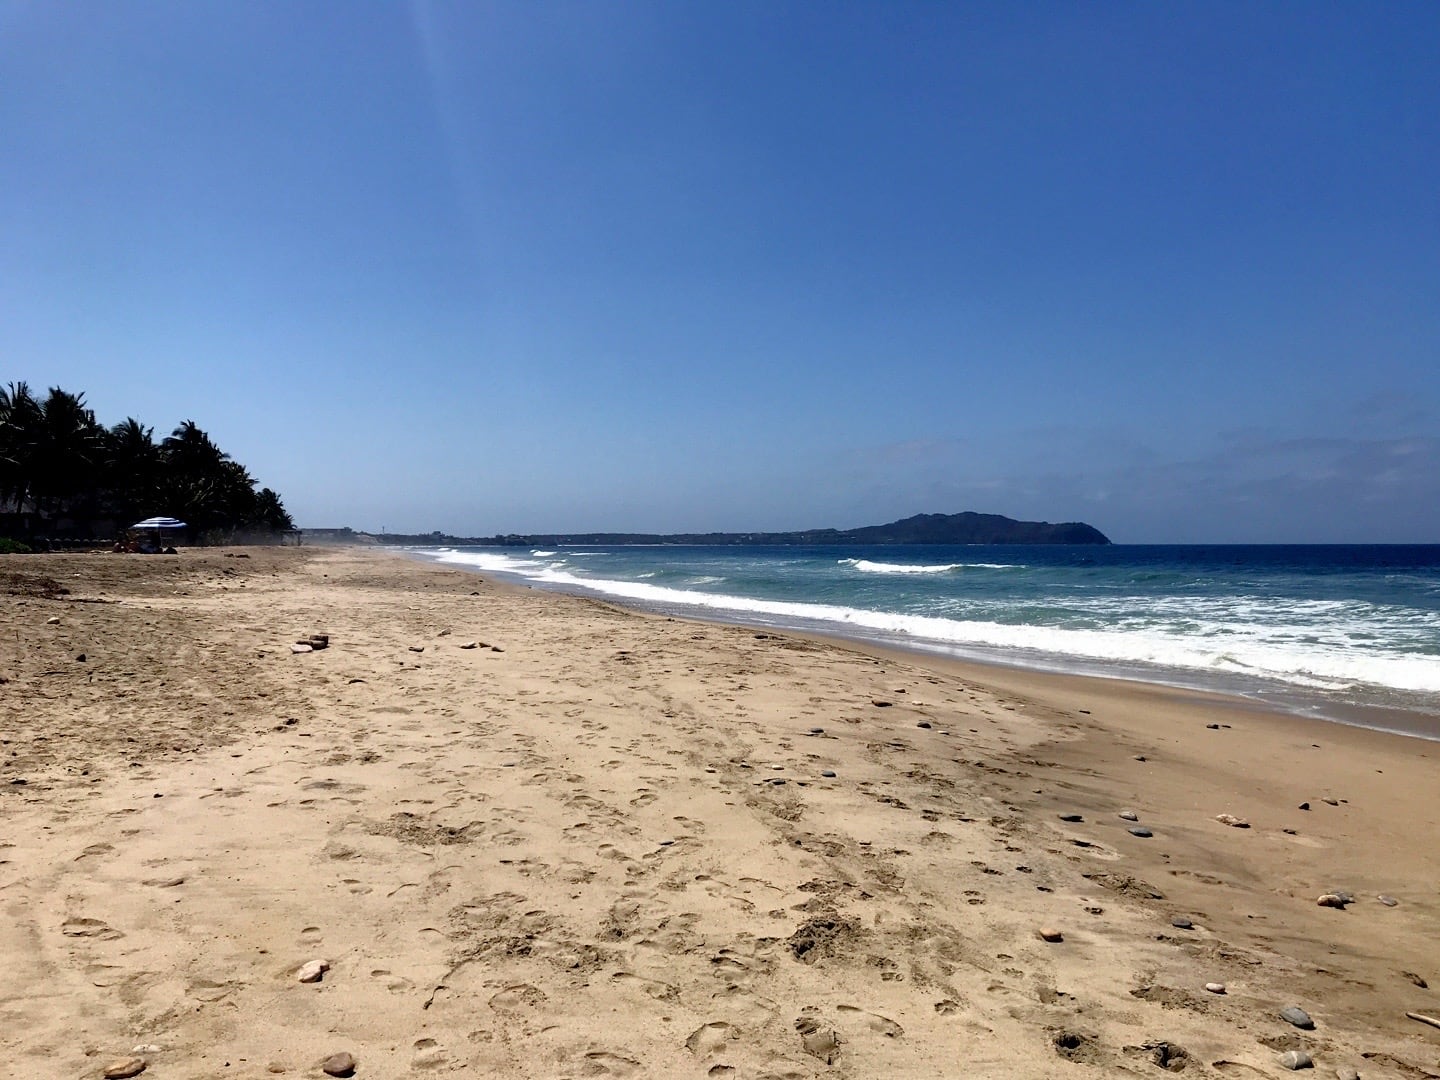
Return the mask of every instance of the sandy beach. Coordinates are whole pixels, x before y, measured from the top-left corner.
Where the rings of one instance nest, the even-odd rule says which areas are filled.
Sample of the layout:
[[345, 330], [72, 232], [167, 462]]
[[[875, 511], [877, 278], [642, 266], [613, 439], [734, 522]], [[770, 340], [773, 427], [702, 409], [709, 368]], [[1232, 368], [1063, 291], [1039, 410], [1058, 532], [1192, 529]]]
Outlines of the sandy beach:
[[[147, 1079], [323, 1077], [322, 1062], [349, 1053], [357, 1076], [761, 1078], [1283, 1076], [1286, 1050], [1310, 1055], [1316, 1076], [1440, 1077], [1440, 1030], [1405, 1016], [1440, 1014], [1440, 744], [1256, 710], [1238, 701], [1144, 685], [966, 665], [789, 635], [650, 616], [363, 549], [230, 548], [162, 556], [2, 556], [0, 942], [7, 968], [0, 1035], [10, 1077], [99, 1078], [123, 1063]], [[295, 654], [292, 642], [327, 633], [327, 649]], [[1309, 1013], [1312, 1031], [1280, 1018], [1289, 1005]], [[1352, 894], [1345, 908], [1317, 906], [1319, 895]], [[328, 964], [319, 982], [300, 982], [301, 967]]]

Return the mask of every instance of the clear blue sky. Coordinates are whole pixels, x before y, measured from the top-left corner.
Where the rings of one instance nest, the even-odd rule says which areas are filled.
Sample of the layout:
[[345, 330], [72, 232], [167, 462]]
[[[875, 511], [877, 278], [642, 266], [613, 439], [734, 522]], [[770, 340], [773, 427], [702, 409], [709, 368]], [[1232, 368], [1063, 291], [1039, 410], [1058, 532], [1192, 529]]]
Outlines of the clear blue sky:
[[978, 511], [1093, 523], [1120, 542], [1440, 540], [1440, 3], [568, 3], [0, 2], [0, 378], [86, 391], [102, 422], [137, 416], [163, 433], [188, 417], [283, 496], [301, 525], [451, 531], [780, 529], [877, 523], [918, 512]]

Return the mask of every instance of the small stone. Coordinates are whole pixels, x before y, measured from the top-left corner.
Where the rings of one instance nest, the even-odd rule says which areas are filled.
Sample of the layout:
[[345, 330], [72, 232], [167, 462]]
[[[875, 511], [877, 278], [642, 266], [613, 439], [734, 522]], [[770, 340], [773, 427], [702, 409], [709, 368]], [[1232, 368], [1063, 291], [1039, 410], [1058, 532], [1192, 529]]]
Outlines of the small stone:
[[52, 617], [46, 620], [48, 625], [58, 625], [61, 621], [57, 615], [56, 617]]
[[1176, 928], [1184, 930], [1188, 930], [1193, 929], [1194, 925], [1192, 921], [1188, 917], [1182, 916], [1177, 916], [1171, 919], [1171, 925]]
[[1134, 755], [1133, 760], [1140, 762], [1145, 762], [1149, 759], [1144, 755]]
[[479, 644], [477, 641], [470, 641], [459, 645], [459, 648], [465, 650], [472, 650], [478, 648]]
[[313, 647], [307, 643], [295, 643], [290, 646], [290, 651], [294, 654], [300, 654], [309, 653], [314, 651]]
[[1041, 927], [1038, 931], [1040, 938], [1046, 942], [1057, 943], [1063, 941], [1063, 933], [1059, 930], [1052, 927]]
[[1405, 971], [1400, 973], [1408, 980], [1418, 987], [1422, 989], [1428, 988], [1428, 981], [1421, 976], [1413, 972]]
[[872, 699], [872, 706], [880, 708], [886, 708], [891, 707], [893, 703], [889, 701], [880, 699]]
[[409, 651], [416, 653], [422, 653], [426, 650], [424, 646], [409, 646]]
[[1316, 901], [1317, 906], [1334, 908], [1344, 910], [1347, 902], [1341, 895], [1334, 893], [1326, 893], [1319, 896]]
[[1228, 813], [1222, 813], [1216, 816], [1215, 820], [1225, 825], [1236, 828], [1247, 829], [1251, 827], [1249, 822], [1244, 819]]
[[1339, 804], [1338, 800], [1334, 798], [1330, 797], [1326, 797], [1321, 800], [1328, 805], [1333, 806], [1338, 806]]
[[490, 646], [490, 651], [497, 653], [504, 653], [505, 649], [501, 646], [497, 645]]
[[1059, 820], [1066, 822], [1075, 823], [1083, 822], [1083, 815], [1075, 813], [1059, 814]]
[[822, 727], [813, 727], [809, 729], [809, 734], [816, 735], [823, 734], [825, 729]]
[[1377, 897], [1379, 902], [1386, 906], [1391, 907], [1398, 906], [1399, 901], [1395, 898], [1388, 895], [1382, 894]]
[[322, 1071], [328, 1075], [336, 1077], [348, 1077], [354, 1074], [357, 1063], [353, 1055], [347, 1052], [340, 1052], [329, 1057], [321, 1065]]
[[86, 654], [82, 653], [75, 657], [76, 662], [86, 662], [87, 658]]
[[1336, 1068], [1336, 1074], [1337, 1080], [1360, 1080], [1360, 1074], [1354, 1068], [1347, 1066], [1341, 1066]]
[[105, 1068], [102, 1076], [107, 1080], [124, 1080], [138, 1075], [146, 1069], [147, 1063], [144, 1058], [135, 1057], [113, 1063]]
[[1211, 723], [1206, 725], [1207, 729], [1215, 730], [1219, 730], [1221, 725], [1217, 723]]
[[831, 770], [823, 770], [820, 775], [825, 778], [835, 778], [837, 775], [835, 771]]
[[1132, 835], [1143, 838], [1148, 838], [1153, 836], [1153, 832], [1148, 828], [1141, 826], [1132, 826], [1127, 831]]
[[1279, 1015], [1281, 1019], [1301, 1029], [1309, 1030], [1314, 1029], [1315, 1025], [1311, 1017], [1302, 1009], [1298, 1006], [1289, 1006], [1281, 1010]]
[[1133, 822], [1139, 822], [1139, 815], [1133, 810], [1121, 810], [1117, 816], [1121, 819]]
[[134, 1055], [141, 1056], [149, 1054], [156, 1054], [162, 1052], [162, 1047], [154, 1044], [142, 1044], [133, 1047], [131, 1053]]
[[1308, 801], [1300, 803], [1298, 809], [1303, 811], [1307, 811], [1311, 810], [1311, 806]]
[[1313, 1068], [1313, 1061], [1307, 1052], [1296, 1050], [1290, 1050], [1281, 1054], [1278, 1059], [1280, 1065], [1286, 1069], [1295, 1070]]
[[322, 981], [323, 976], [330, 966], [326, 960], [320, 959], [315, 959], [304, 964], [297, 972], [298, 981], [302, 983], [316, 983]]
[[1205, 990], [1213, 994], [1222, 995], [1226, 994], [1226, 988], [1225, 984], [1217, 982], [1207, 982], [1204, 986]]
[[927, 721], [918, 721], [916, 727], [923, 729], [932, 729], [932, 724]]

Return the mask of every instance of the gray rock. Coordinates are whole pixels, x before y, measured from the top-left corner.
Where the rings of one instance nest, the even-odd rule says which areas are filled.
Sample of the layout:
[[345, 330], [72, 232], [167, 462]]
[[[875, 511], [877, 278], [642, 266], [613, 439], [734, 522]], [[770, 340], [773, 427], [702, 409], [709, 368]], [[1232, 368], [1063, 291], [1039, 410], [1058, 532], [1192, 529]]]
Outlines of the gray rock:
[[340, 1077], [348, 1077], [354, 1074], [357, 1064], [356, 1059], [349, 1052], [340, 1052], [329, 1057], [321, 1065], [321, 1070], [329, 1076]]
[[1142, 826], [1132, 826], [1127, 831], [1132, 835], [1143, 838], [1148, 838], [1153, 836], [1153, 832], [1149, 829]]
[[1360, 1074], [1354, 1068], [1347, 1066], [1341, 1066], [1336, 1068], [1336, 1074], [1337, 1080], [1360, 1080]]
[[1193, 922], [1187, 917], [1181, 916], [1177, 916], [1171, 919], [1171, 925], [1176, 928], [1186, 930], [1193, 929]]
[[820, 775], [825, 778], [835, 778], [837, 773], [831, 770], [823, 770]]
[[1377, 898], [1383, 905], [1391, 907], [1397, 906], [1399, 902], [1396, 898], [1385, 894], [1381, 894]]
[[1226, 995], [1226, 988], [1225, 984], [1217, 982], [1208, 982], [1203, 986], [1208, 992], [1219, 995]]
[[1121, 810], [1117, 816], [1122, 819], [1133, 822], [1138, 822], [1139, 818], [1137, 813], [1132, 810]]
[[297, 972], [297, 980], [302, 983], [316, 983], [321, 981], [325, 973], [329, 968], [328, 961], [321, 959], [315, 959], [304, 964]]
[[1278, 1059], [1280, 1065], [1286, 1069], [1295, 1070], [1313, 1068], [1313, 1062], [1309, 1054], [1303, 1051], [1291, 1050], [1281, 1054]]
[[1298, 1006], [1289, 1006], [1281, 1010], [1279, 1015], [1281, 1019], [1299, 1028], [1307, 1030], [1314, 1029], [1315, 1024], [1312, 1018], [1302, 1009]]
[[1084, 821], [1083, 815], [1074, 813], [1058, 814], [1059, 819], [1064, 822], [1077, 823]]

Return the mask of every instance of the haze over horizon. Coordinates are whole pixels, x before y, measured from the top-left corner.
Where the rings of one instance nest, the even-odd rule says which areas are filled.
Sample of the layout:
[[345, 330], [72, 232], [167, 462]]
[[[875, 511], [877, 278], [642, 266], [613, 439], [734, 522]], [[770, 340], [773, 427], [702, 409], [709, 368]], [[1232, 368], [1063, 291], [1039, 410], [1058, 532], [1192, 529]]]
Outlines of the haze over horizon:
[[133, 414], [162, 433], [191, 418], [283, 498], [299, 525], [482, 536], [496, 533], [778, 531], [879, 524], [916, 514], [967, 511], [1094, 525], [1116, 542], [1440, 542], [1440, 4], [1414, 3], [1092, 5], [404, 3], [46, 5], [0, 1], [0, 379], [81, 391], [107, 425]]

